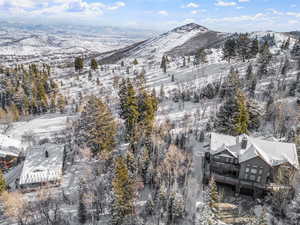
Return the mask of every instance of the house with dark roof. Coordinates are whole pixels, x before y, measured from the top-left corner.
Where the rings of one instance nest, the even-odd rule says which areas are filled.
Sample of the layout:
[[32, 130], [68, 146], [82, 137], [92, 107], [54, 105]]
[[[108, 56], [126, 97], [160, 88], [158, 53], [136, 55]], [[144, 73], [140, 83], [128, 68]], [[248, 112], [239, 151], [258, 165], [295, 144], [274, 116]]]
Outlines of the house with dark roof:
[[251, 190], [253, 194], [259, 194], [269, 190], [285, 188], [291, 189], [296, 171], [299, 169], [299, 162], [295, 144], [279, 142], [274, 138], [255, 138], [244, 134], [236, 137], [214, 133], [210, 133], [210, 140], [207, 151], [205, 155], [204, 166], [204, 178], [206, 181], [212, 177], [219, 183], [233, 185], [238, 193], [242, 189]]

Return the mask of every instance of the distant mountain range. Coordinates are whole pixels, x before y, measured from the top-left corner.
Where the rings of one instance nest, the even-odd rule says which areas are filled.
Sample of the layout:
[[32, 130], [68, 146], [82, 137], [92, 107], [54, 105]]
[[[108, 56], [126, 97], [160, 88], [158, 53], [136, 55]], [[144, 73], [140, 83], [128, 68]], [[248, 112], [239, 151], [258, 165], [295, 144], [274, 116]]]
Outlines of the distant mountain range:
[[[8, 59], [13, 63], [14, 59], [26, 56], [27, 59], [32, 58], [36, 60], [62, 62], [66, 59], [71, 59], [76, 55], [83, 54], [88, 57], [96, 57], [104, 63], [113, 63], [124, 58], [143, 58], [150, 61], [159, 59], [164, 55], [174, 56], [193, 55], [199, 48], [217, 48], [223, 45], [226, 40], [236, 34], [214, 31], [194, 23], [190, 23], [176, 28], [168, 32], [161, 34], [148, 30], [143, 30], [105, 26], [56, 25], [31, 25], [19, 23], [0, 22], [0, 57], [4, 61]], [[268, 34], [274, 36], [277, 47], [290, 36], [294, 40], [300, 38], [300, 31], [295, 31], [283, 33], [268, 31], [266, 32], [253, 32], [249, 34], [253, 37], [257, 37], [262, 39]]]
[[[122, 49], [116, 50], [102, 55], [101, 61], [104, 63], [112, 63], [127, 57], [136, 58], [142, 57], [149, 60], [162, 57], [163, 55], [176, 56], [191, 55], [195, 54], [198, 49], [203, 48], [216, 48], [221, 47], [228, 38], [237, 36], [235, 35], [237, 34], [214, 31], [200, 25], [194, 23], [190, 23], [180, 27], [178, 27], [170, 31], [165, 33], [138, 43], [135, 43]], [[280, 47], [282, 43], [290, 37], [294, 40], [300, 37], [300, 32], [296, 31], [292, 32], [284, 33], [269, 31], [264, 32], [260, 31], [258, 32], [252, 32], [248, 34], [254, 38], [256, 37], [262, 41], [268, 36], [274, 36], [275, 47]]]

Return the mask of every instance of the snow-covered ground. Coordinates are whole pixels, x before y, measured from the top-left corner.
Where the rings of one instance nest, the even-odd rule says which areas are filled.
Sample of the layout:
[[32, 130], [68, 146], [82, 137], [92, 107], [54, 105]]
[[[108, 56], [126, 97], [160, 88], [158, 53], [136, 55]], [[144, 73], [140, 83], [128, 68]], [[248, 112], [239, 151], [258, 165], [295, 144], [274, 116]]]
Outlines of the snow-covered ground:
[[[88, 79], [89, 69], [89, 62], [86, 62], [84, 70], [78, 75], [71, 66], [63, 68], [58, 66], [53, 69], [51, 75], [60, 86], [60, 90], [67, 98], [69, 103], [78, 102], [80, 96], [96, 95], [106, 99], [115, 114], [118, 89], [114, 87], [114, 80], [118, 78], [135, 77], [134, 70], [138, 75], [144, 68], [146, 72], [145, 76], [147, 83], [147, 87], [151, 92], [154, 88], [158, 96], [163, 86], [165, 98], [159, 107], [157, 118], [158, 123], [170, 120], [179, 129], [183, 127], [203, 128], [205, 123], [216, 111], [220, 105], [217, 99], [197, 102], [174, 102], [172, 98], [177, 90], [187, 90], [191, 91], [205, 86], [210, 83], [224, 79], [232, 66], [238, 69], [241, 77], [243, 77], [249, 64], [255, 65], [257, 61], [243, 62], [234, 59], [230, 64], [222, 60], [222, 51], [218, 49], [211, 49], [207, 63], [196, 67], [193, 64], [193, 57], [184, 67], [182, 57], [172, 58], [168, 64], [167, 73], [163, 73], [160, 64], [161, 57], [167, 52], [178, 46], [182, 45], [199, 33], [208, 31], [203, 28], [189, 31], [185, 30], [174, 30], [144, 42], [130, 57], [122, 59], [126, 65], [122, 68], [119, 62], [109, 65], [101, 65], [102, 69], [92, 71], [92, 79]], [[122, 47], [131, 43], [132, 40], [118, 36], [70, 36], [64, 34], [53, 37], [48, 36], [43, 33], [35, 36], [28, 36], [28, 34], [22, 34], [23, 39], [11, 45], [3, 44], [16, 39], [16, 35], [13, 37], [4, 32], [0, 31], [0, 36], [4, 37], [0, 43], [0, 54], [8, 55], [12, 54], [21, 55], [35, 54], [39, 61], [44, 53], [46, 61], [48, 52], [59, 58], [63, 54], [71, 54], [82, 52], [102, 52]], [[75, 115], [71, 114], [49, 114], [35, 117], [28, 120], [13, 123], [11, 128], [6, 132], [4, 136], [0, 136], [0, 145], [8, 145], [27, 146], [24, 142], [24, 135], [32, 134], [39, 139], [50, 138], [66, 129], [68, 118]], [[68, 196], [76, 193], [81, 175], [89, 170], [89, 166], [93, 163], [82, 159], [78, 156], [74, 156], [74, 164], [67, 162], [67, 167], [62, 180], [62, 189]], [[194, 165], [194, 171], [200, 172], [193, 174], [189, 198], [194, 201], [201, 201], [196, 191], [202, 188], [201, 182], [202, 178], [201, 162]], [[288, 108], [292, 118], [296, 116], [295, 103], [296, 98], [285, 98], [280, 99]], [[287, 39], [287, 35], [270, 32], [275, 35], [276, 44], [272, 49], [273, 54], [279, 50], [281, 44]], [[257, 92], [261, 94], [275, 77], [261, 79], [257, 86]], [[203, 154], [202, 147], [194, 145], [195, 151], [193, 156], [195, 161], [200, 161]], [[6, 175], [10, 181], [15, 179], [20, 172], [20, 166]], [[289, 71], [286, 80], [293, 79], [299, 71]], [[257, 32], [252, 35], [261, 37], [267, 34], [266, 32]], [[280, 60], [274, 63], [274, 67], [279, 68]], [[188, 209], [194, 210], [195, 203], [188, 206]], [[138, 60], [138, 65], [131, 64], [134, 59]], [[297, 191], [300, 192], [300, 181], [298, 180]], [[265, 135], [269, 132], [268, 127], [264, 128]], [[126, 71], [127, 67], [131, 68], [128, 75]], [[97, 86], [97, 78], [101, 83]], [[279, 59], [285, 58], [279, 55]]]

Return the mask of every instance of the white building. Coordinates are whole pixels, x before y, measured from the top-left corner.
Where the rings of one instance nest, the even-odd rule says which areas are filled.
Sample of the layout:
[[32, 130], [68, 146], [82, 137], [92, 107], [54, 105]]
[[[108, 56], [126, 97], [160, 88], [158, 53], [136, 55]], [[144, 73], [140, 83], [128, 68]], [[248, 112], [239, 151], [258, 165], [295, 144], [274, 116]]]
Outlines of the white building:
[[64, 158], [64, 146], [62, 145], [51, 144], [47, 143], [42, 145], [35, 146], [30, 149], [27, 154], [26, 157], [20, 178], [19, 184], [21, 188], [28, 187], [34, 187], [42, 185], [59, 185], [62, 177]]

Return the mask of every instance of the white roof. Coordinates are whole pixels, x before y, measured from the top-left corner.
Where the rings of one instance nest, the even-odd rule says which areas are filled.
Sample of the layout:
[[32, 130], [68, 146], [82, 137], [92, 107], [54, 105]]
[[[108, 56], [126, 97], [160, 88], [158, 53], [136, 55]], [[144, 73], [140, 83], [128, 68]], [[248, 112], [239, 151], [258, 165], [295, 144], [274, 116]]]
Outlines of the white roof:
[[22, 147], [21, 141], [11, 138], [8, 136], [1, 134], [0, 135], [0, 146], [3, 147], [7, 148], [9, 147], [13, 147], [19, 149], [23, 148]]
[[[32, 184], [44, 182], [57, 181], [61, 179], [63, 166], [63, 145], [50, 144], [48, 143], [43, 145], [34, 147], [27, 153], [20, 179], [20, 185], [25, 184]], [[48, 152], [48, 158], [46, 158], [45, 153], [46, 149]]]
[[0, 134], [0, 157], [4, 157], [9, 156], [18, 157], [19, 154], [22, 149], [22, 146], [21, 141], [14, 139], [2, 134]]
[[236, 138], [232, 136], [226, 135], [215, 133], [211, 133], [211, 137], [210, 148], [212, 151], [216, 151], [217, 150], [224, 145], [228, 146], [232, 146], [232, 145], [236, 144]]
[[[226, 135], [211, 133], [211, 151], [216, 154], [222, 151], [227, 150], [235, 156], [239, 158], [240, 163], [256, 157], [260, 157], [268, 164], [273, 167], [286, 163], [289, 163], [297, 169], [299, 169], [299, 165], [296, 147], [294, 143], [286, 143], [275, 141], [277, 139], [270, 139], [266, 140], [258, 138], [250, 137], [246, 135], [242, 135], [237, 137]], [[248, 140], [246, 149], [241, 149], [241, 142], [244, 136]]]
[[5, 148], [0, 148], [0, 157], [4, 157], [8, 156], [17, 157], [19, 156], [19, 151], [17, 149], [13, 148], [7, 148], [3, 149]]

